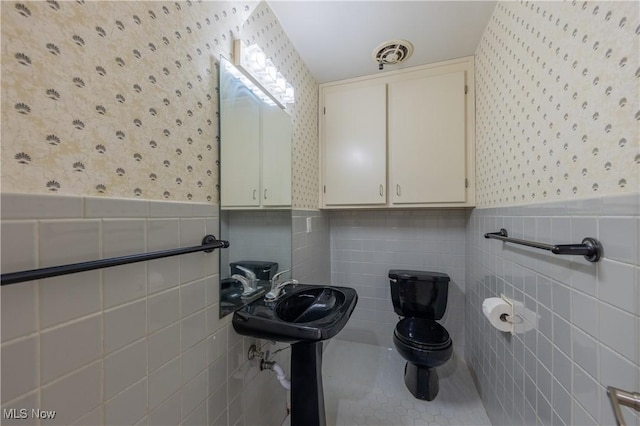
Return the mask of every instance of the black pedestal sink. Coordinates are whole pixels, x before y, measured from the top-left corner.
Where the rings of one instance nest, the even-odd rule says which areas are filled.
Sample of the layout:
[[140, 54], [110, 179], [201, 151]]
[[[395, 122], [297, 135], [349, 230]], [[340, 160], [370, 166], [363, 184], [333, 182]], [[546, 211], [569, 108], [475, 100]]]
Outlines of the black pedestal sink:
[[240, 309], [234, 313], [232, 324], [238, 334], [264, 339], [292, 343], [291, 368], [291, 426], [322, 426], [326, 425], [322, 379], [322, 341], [334, 337], [346, 324], [356, 305], [358, 297], [356, 292], [353, 288], [330, 286], [318, 286], [298, 284], [295, 288], [275, 302], [267, 302], [262, 298]]

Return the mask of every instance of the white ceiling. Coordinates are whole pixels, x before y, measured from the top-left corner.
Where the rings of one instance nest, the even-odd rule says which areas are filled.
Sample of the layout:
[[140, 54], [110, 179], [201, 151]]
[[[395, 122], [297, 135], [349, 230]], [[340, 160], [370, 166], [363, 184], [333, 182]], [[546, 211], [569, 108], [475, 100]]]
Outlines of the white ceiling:
[[414, 45], [413, 55], [400, 65], [385, 66], [385, 71], [435, 62], [464, 56], [473, 55], [495, 7], [496, 1], [358, 1], [268, 0], [269, 4], [282, 26], [313, 75], [319, 83], [378, 73], [378, 64], [372, 58], [372, 51], [382, 43], [394, 39], [406, 39]]

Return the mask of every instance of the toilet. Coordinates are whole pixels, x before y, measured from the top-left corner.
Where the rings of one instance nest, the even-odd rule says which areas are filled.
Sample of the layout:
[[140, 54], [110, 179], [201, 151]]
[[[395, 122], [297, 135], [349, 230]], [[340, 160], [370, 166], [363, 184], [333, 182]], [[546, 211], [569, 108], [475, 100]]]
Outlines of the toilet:
[[389, 271], [391, 294], [394, 310], [402, 318], [395, 327], [393, 341], [398, 352], [406, 361], [404, 373], [404, 381], [410, 392], [418, 399], [430, 401], [437, 396], [439, 389], [438, 377], [436, 369], [450, 359], [453, 352], [452, 341], [446, 329], [435, 321], [443, 317], [447, 305], [449, 276], [444, 273], [398, 269]]

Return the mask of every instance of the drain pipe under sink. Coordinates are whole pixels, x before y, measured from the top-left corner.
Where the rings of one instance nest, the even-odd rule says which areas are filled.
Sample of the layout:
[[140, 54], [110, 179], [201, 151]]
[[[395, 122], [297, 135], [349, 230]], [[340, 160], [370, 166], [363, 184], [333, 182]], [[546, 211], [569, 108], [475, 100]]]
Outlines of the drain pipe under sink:
[[266, 361], [263, 359], [260, 364], [260, 370], [266, 370], [266, 369], [274, 371], [278, 380], [283, 387], [287, 390], [291, 390], [291, 384], [290, 380], [286, 379], [286, 376], [282, 367], [274, 361]]

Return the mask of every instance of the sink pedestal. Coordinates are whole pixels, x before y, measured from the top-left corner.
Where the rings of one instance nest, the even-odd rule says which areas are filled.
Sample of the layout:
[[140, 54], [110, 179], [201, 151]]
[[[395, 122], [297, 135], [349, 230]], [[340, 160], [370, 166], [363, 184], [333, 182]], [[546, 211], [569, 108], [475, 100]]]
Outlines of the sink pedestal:
[[299, 342], [291, 345], [292, 352], [291, 357], [291, 426], [325, 426], [326, 422], [322, 376], [322, 355], [323, 341], [314, 342]]
[[346, 287], [323, 286], [299, 284], [276, 303], [261, 298], [235, 311], [232, 322], [234, 330], [241, 335], [264, 339], [291, 343], [291, 426], [326, 426], [326, 421], [322, 375], [322, 342], [335, 336], [344, 328], [356, 305], [359, 296], [354, 289]]

